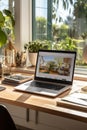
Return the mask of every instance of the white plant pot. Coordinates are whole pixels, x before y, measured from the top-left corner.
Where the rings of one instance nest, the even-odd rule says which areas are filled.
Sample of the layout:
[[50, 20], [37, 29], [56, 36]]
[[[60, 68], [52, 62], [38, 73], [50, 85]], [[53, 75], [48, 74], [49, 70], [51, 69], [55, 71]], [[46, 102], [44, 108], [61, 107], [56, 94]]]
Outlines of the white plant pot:
[[37, 53], [29, 53], [29, 60], [32, 65], [32, 66], [36, 66], [37, 57]]

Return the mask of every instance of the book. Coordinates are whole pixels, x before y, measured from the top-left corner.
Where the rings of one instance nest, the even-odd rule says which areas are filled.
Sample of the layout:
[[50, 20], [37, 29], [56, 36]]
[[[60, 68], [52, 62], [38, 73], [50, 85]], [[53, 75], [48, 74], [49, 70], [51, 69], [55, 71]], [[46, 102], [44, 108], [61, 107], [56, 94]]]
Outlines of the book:
[[16, 85], [21, 84], [19, 83], [24, 83], [25, 82], [33, 79], [33, 75], [27, 76], [28, 75], [16, 74], [12, 74], [12, 75], [4, 77], [4, 79], [2, 81], [3, 84]]
[[77, 110], [87, 112], [87, 94], [82, 93], [78, 92], [74, 92], [74, 93], [68, 95], [62, 98], [57, 100], [57, 106], [60, 106], [66, 108]]

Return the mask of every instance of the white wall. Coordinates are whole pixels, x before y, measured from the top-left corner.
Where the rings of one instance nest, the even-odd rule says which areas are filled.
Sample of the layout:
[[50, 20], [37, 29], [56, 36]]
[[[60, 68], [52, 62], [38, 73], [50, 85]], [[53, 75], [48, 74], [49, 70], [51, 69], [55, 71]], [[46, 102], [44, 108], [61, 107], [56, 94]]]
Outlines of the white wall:
[[15, 22], [16, 20], [15, 27], [15, 38], [16, 36], [15, 40], [15, 44], [17, 49], [19, 50], [23, 50], [24, 48], [24, 44], [32, 40], [32, 0], [15, 0]]

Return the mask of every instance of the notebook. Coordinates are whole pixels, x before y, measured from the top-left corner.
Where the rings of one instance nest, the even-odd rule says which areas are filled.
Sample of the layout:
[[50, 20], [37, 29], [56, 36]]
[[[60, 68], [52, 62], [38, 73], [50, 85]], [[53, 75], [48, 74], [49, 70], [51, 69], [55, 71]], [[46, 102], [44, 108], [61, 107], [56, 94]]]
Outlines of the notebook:
[[15, 87], [16, 90], [32, 93], [43, 95], [54, 97], [57, 96], [67, 90], [72, 87], [73, 79], [75, 64], [76, 56], [76, 52], [74, 51], [64, 51], [48, 50], [39, 50], [37, 57], [37, 61], [36, 66], [34, 79], [30, 81], [26, 82]]

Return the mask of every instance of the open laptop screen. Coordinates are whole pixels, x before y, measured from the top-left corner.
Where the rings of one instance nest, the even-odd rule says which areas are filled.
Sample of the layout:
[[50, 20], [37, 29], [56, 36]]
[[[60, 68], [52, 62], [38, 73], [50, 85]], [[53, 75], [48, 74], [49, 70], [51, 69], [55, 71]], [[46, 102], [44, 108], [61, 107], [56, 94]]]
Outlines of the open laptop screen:
[[76, 52], [70, 51], [62, 51], [46, 50], [40, 50], [38, 53], [37, 62], [35, 75], [35, 79], [51, 81], [63, 83], [67, 83], [72, 84], [74, 71], [75, 63], [76, 56]]

